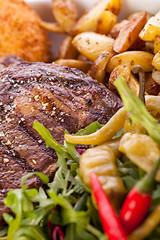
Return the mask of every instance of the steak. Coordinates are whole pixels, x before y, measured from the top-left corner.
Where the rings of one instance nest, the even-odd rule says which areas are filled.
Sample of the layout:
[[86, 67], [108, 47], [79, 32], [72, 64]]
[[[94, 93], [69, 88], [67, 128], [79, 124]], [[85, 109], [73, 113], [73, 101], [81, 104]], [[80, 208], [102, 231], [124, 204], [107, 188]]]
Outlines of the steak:
[[[40, 171], [52, 178], [56, 169], [56, 165], [57, 157], [56, 152], [52, 149], [46, 149], [45, 143], [38, 133], [32, 127], [33, 121], [37, 120], [43, 124], [50, 131], [52, 135], [59, 143], [63, 144], [64, 134], [64, 130], [67, 129], [69, 133], [75, 133], [80, 129], [85, 127], [94, 121], [98, 121], [102, 124], [106, 123], [112, 116], [122, 105], [121, 100], [113, 93], [108, 90], [105, 86], [78, 70], [54, 64], [36, 63], [29, 63], [18, 60], [18, 64], [13, 64], [13, 57], [10, 62], [2, 60], [1, 64], [9, 66], [1, 69], [0, 74], [0, 163], [0, 222], [2, 222], [2, 213], [8, 211], [4, 205], [3, 200], [7, 192], [11, 189], [20, 188], [21, 177], [29, 172]], [[38, 187], [41, 183], [36, 176], [28, 180], [28, 186]]]

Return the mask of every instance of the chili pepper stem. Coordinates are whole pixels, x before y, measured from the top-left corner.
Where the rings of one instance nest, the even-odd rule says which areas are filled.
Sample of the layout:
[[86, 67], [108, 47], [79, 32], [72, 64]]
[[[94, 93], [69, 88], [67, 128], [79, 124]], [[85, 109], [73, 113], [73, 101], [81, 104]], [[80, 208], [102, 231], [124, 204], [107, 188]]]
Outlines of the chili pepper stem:
[[145, 175], [142, 179], [136, 186], [136, 187], [139, 191], [141, 193], [151, 193], [152, 191], [155, 180], [155, 176], [159, 168], [160, 164], [160, 158], [159, 158], [154, 165], [151, 171]]

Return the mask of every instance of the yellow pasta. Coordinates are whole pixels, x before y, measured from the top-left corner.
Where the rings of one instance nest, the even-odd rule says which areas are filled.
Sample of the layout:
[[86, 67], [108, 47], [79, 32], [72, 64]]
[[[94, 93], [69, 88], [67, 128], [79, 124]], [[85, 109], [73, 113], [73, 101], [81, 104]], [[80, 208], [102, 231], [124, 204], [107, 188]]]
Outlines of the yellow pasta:
[[[119, 152], [118, 151], [119, 139], [115, 139], [104, 143], [103, 144], [93, 148], [88, 149], [81, 155], [80, 160], [80, 175], [83, 181], [87, 188], [91, 188], [90, 178], [90, 174], [92, 170], [93, 171], [97, 174], [105, 192], [109, 195], [115, 205], [117, 205], [117, 202], [121, 203], [120, 202], [120, 201], [126, 192], [125, 188], [121, 179], [118, 175], [116, 166], [115, 162], [116, 156], [118, 156]], [[112, 199], [112, 194], [114, 193], [114, 199]], [[117, 197], [116, 199], [115, 197], [116, 195]]]
[[[127, 133], [123, 135], [120, 142], [119, 149], [122, 153], [126, 154], [129, 159], [139, 167], [144, 170], [144, 171], [149, 172], [152, 168], [155, 162], [159, 159], [160, 155], [160, 150], [158, 145], [152, 138], [147, 135], [137, 133], [131, 134], [132, 133]], [[160, 180], [160, 170], [159, 170], [156, 176], [156, 178], [159, 182]]]

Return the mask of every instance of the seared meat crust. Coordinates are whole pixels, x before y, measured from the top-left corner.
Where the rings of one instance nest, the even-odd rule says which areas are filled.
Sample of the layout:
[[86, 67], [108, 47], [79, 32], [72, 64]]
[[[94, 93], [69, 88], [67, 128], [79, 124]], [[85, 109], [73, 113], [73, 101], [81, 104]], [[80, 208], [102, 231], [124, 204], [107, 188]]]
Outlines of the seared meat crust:
[[[18, 64], [13, 64], [1, 70], [0, 75], [0, 164], [0, 222], [2, 219], [2, 215], [6, 210], [3, 204], [3, 199], [9, 189], [20, 187], [20, 180], [23, 175], [29, 172], [36, 171], [40, 171], [52, 178], [56, 168], [57, 155], [53, 149], [46, 149], [44, 142], [36, 131], [32, 127], [33, 121], [37, 120], [42, 123], [45, 127], [49, 129], [52, 135], [59, 143], [63, 143], [64, 131], [66, 129], [71, 133], [75, 133], [80, 129], [85, 127], [93, 121], [98, 121], [102, 124], [106, 123], [117, 110], [122, 106], [122, 102], [116, 95], [109, 91], [106, 87], [77, 69], [72, 69], [54, 64], [36, 63], [29, 63], [26, 62]], [[29, 186], [37, 186], [41, 183], [35, 177], [29, 180]]]

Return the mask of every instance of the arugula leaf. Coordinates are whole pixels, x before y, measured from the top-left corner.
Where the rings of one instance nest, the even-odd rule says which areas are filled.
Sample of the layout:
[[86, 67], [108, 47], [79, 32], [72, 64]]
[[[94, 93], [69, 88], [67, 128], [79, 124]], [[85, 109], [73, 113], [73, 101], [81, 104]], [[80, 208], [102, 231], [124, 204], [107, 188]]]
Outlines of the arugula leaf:
[[[26, 191], [23, 190], [25, 189], [18, 189], [10, 191], [9, 191], [6, 198], [5, 198], [4, 202], [6, 206], [11, 208], [12, 212], [15, 214], [15, 218], [10, 219], [8, 223], [9, 223], [9, 226], [7, 239], [9, 240], [13, 240], [14, 234], [18, 229], [20, 227], [23, 216], [23, 210], [24, 212], [29, 211], [33, 211], [34, 208], [32, 203]], [[4, 216], [6, 216], [5, 214]]]
[[85, 128], [84, 129], [80, 129], [75, 135], [79, 135], [79, 136], [91, 134], [97, 131], [104, 126], [97, 121], [96, 121], [92, 123]]
[[160, 124], [158, 124], [157, 120], [150, 114], [141, 100], [137, 97], [136, 96], [131, 89], [130, 89], [122, 76], [120, 76], [114, 83], [123, 101], [126, 111], [130, 113], [129, 117], [133, 122], [137, 122], [141, 124], [141, 125], [145, 127], [148, 133], [154, 140], [160, 144]]
[[[32, 226], [25, 225], [21, 226], [18, 230], [19, 231], [16, 231], [12, 240], [19, 240], [23, 239], [38, 240], [36, 239], [41, 240], [47, 240], [47, 239], [42, 231], [40, 227], [36, 226]], [[27, 238], [24, 238], [25, 237]]]
[[41, 179], [46, 185], [49, 181], [49, 179], [45, 174], [38, 172], [32, 172], [34, 173], [29, 173], [22, 177], [21, 182], [21, 186], [22, 188], [26, 188], [27, 186], [28, 185], [24, 185], [24, 184], [28, 178], [32, 177], [33, 175], [37, 175], [40, 179], [41, 177]]
[[33, 123], [33, 127], [41, 136], [44, 140], [46, 144], [47, 149], [49, 146], [55, 149], [56, 152], [62, 155], [63, 153], [64, 157], [68, 157], [69, 157], [69, 156], [65, 147], [60, 144], [53, 138], [48, 129], [45, 128], [43, 124], [39, 123], [36, 119]]
[[51, 192], [49, 189], [48, 193], [50, 197], [54, 200], [54, 203], [62, 207], [60, 212], [62, 221], [61, 224], [62, 226], [65, 225], [72, 223], [76, 223], [77, 232], [78, 231], [82, 231], [86, 226], [89, 222], [89, 211], [79, 211], [77, 212], [72, 206], [62, 195], [58, 195], [54, 192]]
[[65, 240], [96, 240], [98, 239], [91, 234], [85, 230], [81, 231], [82, 232], [78, 232], [77, 233], [75, 224], [72, 224], [68, 225], [66, 229]]

